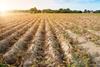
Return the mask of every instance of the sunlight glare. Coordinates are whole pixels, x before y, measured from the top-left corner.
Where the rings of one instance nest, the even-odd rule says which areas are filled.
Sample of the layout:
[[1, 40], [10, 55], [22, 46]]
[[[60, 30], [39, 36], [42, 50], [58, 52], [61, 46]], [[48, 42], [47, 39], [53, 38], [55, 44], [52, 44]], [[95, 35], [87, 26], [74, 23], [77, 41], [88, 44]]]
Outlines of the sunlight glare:
[[7, 4], [5, 3], [7, 2], [0, 2], [0, 12], [2, 13], [6, 13], [4, 12], [8, 11], [9, 8]]

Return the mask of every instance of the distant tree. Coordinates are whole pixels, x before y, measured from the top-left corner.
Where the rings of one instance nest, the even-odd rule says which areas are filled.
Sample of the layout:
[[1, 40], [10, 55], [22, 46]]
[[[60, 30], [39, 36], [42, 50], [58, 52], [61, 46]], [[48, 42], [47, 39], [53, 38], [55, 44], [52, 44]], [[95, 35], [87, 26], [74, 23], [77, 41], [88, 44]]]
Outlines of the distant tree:
[[86, 9], [85, 8], [84, 13], [90, 13], [91, 11]]
[[44, 13], [55, 13], [57, 11], [55, 10], [49, 9], [45, 9], [41, 11]]
[[36, 7], [32, 8], [30, 10], [31, 13], [37, 13], [38, 11]]
[[72, 12], [69, 8], [65, 9], [61, 8], [57, 11], [60, 13], [71, 13]]
[[82, 11], [78, 10], [74, 10], [70, 13], [82, 13]]
[[95, 13], [100, 13], [100, 10], [96, 10], [96, 11], [93, 12]]
[[61, 8], [58, 10], [58, 12], [63, 13], [64, 10]]
[[87, 13], [87, 10], [85, 8], [84, 13]]

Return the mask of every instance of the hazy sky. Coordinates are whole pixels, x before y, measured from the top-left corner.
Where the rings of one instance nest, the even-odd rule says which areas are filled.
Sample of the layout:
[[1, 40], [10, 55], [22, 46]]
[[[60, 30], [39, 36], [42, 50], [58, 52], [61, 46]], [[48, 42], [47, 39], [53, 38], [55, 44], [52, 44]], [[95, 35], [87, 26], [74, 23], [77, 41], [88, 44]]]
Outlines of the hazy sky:
[[4, 4], [6, 8], [7, 7], [9, 9], [28, 9], [32, 7], [33, 6], [34, 7], [35, 6], [40, 9], [49, 8], [53, 9], [64, 8], [79, 9], [83, 10], [84, 9], [88, 9], [93, 10], [100, 9], [100, 0], [0, 0], [0, 4], [3, 4], [4, 7]]

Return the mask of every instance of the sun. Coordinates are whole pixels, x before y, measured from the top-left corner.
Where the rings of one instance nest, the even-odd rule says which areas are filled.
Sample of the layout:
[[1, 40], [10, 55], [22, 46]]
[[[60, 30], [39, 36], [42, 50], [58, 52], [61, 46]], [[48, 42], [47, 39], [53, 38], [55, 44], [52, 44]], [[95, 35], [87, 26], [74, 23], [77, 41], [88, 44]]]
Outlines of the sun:
[[2, 3], [0, 5], [0, 12], [6, 12], [8, 9], [7, 5]]

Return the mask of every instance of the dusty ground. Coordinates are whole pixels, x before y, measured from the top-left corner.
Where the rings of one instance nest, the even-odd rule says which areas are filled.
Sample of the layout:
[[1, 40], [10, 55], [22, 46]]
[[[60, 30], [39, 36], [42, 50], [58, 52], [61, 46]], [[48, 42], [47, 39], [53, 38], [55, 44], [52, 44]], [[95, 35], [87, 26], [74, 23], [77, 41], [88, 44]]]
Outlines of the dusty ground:
[[33, 66], [34, 67], [64, 67], [68, 66], [73, 67], [73, 66], [78, 67], [91, 67], [93, 66], [100, 67], [100, 15], [98, 14], [37, 14], [19, 13], [11, 13], [9, 14], [0, 16], [0, 63], [3, 64], [8, 64], [14, 66], [29, 67]]

